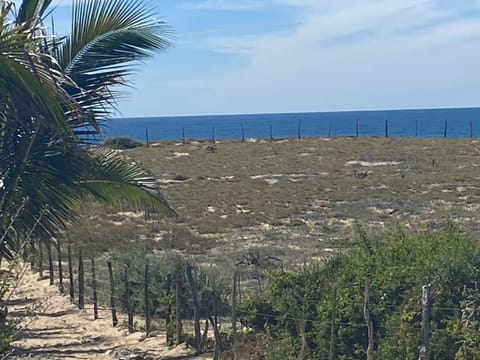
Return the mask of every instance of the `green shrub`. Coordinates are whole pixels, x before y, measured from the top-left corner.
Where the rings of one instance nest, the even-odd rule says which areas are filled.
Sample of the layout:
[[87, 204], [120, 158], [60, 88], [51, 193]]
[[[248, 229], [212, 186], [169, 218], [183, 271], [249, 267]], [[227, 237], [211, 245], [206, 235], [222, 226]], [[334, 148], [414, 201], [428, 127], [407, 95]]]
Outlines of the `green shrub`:
[[131, 149], [143, 146], [143, 143], [140, 142], [136, 140], [126, 137], [111, 137], [113, 138], [109, 138], [104, 141], [104, 145], [113, 149], [118, 149], [122, 150], [127, 149]]
[[[376, 356], [382, 359], [406, 359], [417, 358], [421, 339], [421, 303], [422, 285], [431, 284], [432, 306], [430, 323], [432, 334], [432, 359], [463, 359], [469, 356], [476, 356], [480, 343], [480, 337], [476, 335], [480, 327], [480, 296], [473, 292], [480, 270], [480, 253], [478, 241], [461, 233], [451, 225], [447, 225], [446, 229], [439, 233], [407, 233], [398, 229], [383, 237], [372, 237], [359, 230], [357, 241], [358, 247], [329, 261], [325, 266], [318, 266], [291, 272], [275, 272], [271, 274], [265, 295], [252, 299], [244, 305], [245, 311], [242, 318], [245, 324], [257, 329], [264, 325], [273, 339], [281, 339], [284, 344], [293, 344], [298, 354], [300, 333], [305, 331], [309, 355], [314, 358], [319, 354], [328, 354], [330, 342], [330, 328], [332, 309], [333, 288], [337, 288], [336, 320], [336, 344], [337, 358], [366, 359], [365, 350], [367, 346], [367, 332], [363, 316], [364, 288], [365, 281], [369, 278], [371, 311], [374, 324]], [[276, 322], [266, 322], [265, 315], [274, 318]], [[468, 320], [464, 319], [469, 309]]]

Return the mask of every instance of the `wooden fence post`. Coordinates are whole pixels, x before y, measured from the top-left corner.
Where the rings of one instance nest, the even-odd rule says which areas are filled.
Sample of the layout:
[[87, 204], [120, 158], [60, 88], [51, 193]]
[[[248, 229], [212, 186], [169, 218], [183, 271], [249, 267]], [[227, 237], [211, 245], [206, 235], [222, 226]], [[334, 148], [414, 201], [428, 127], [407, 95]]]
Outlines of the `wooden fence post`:
[[330, 138], [332, 137], [333, 121], [331, 118], [329, 125], [329, 130], [328, 137]]
[[196, 355], [200, 354], [202, 350], [201, 345], [202, 337], [201, 339], [200, 316], [200, 304], [198, 290], [197, 281], [196, 276], [194, 276], [192, 267], [190, 263], [188, 263], [186, 272], [187, 276], [192, 292], [193, 297], [194, 313], [194, 325], [195, 345]]
[[245, 143], [245, 132], [243, 123], [241, 123], [241, 127], [242, 139], [242, 143]]
[[148, 149], [150, 147], [149, 136], [148, 128], [145, 129], [146, 141], [146, 145]]
[[356, 136], [358, 139], [359, 135], [359, 121], [357, 118], [356, 123]]
[[79, 309], [84, 309], [85, 305], [84, 298], [84, 291], [85, 287], [84, 280], [84, 267], [81, 249], [80, 251], [78, 261], [79, 261], [78, 270], [78, 282], [79, 290], [78, 305]]
[[329, 360], [335, 360], [335, 351], [336, 331], [336, 326], [335, 322], [336, 320], [336, 312], [337, 294], [337, 290], [335, 285], [333, 292], [332, 305], [331, 324], [330, 339]]
[[50, 285], [53, 286], [54, 284], [54, 270], [53, 257], [51, 245], [49, 242], [47, 245], [47, 250], [49, 273], [49, 277]]
[[270, 140], [273, 141], [273, 129], [272, 122], [271, 120], [269, 124]]
[[237, 290], [238, 280], [237, 282], [238, 273], [237, 269], [235, 269], [233, 278], [232, 295], [232, 317], [231, 322], [232, 320], [233, 338], [233, 350], [234, 360], [238, 360], [239, 358], [239, 345], [237, 329], [237, 315], [236, 311], [237, 305]]
[[127, 264], [126, 263], [124, 268], [125, 284], [125, 301], [127, 310], [128, 322], [128, 329], [129, 333], [133, 333], [134, 332], [133, 319], [133, 312], [131, 299], [130, 282], [129, 284], [128, 271], [129, 269]]
[[373, 322], [371, 318], [370, 309], [369, 283], [368, 278], [365, 282], [364, 303], [364, 316], [367, 327], [368, 333], [367, 360], [374, 360], [374, 335]]
[[94, 313], [94, 320], [98, 320], [98, 305], [97, 286], [96, 267], [94, 258], [91, 259], [92, 275], [92, 281], [93, 293]]
[[38, 266], [39, 276], [41, 280], [43, 277], [43, 247], [41, 243], [39, 243], [38, 248], [38, 255], [39, 257]]
[[385, 122], [385, 137], [388, 138], [389, 136], [389, 128], [388, 119], [386, 119]]
[[147, 335], [150, 333], [151, 325], [150, 307], [149, 290], [150, 279], [149, 266], [148, 261], [145, 265], [144, 270], [144, 296], [145, 318], [145, 331]]
[[470, 119], [470, 137], [473, 138], [473, 123]]
[[167, 310], [165, 316], [166, 339], [166, 342], [167, 346], [171, 346], [174, 344], [173, 337], [172, 314], [172, 300], [171, 302], [170, 297], [172, 286], [172, 275], [168, 273], [166, 280], [167, 289], [166, 298], [168, 299]]
[[175, 291], [175, 299], [176, 303], [175, 310], [175, 315], [176, 341], [177, 346], [183, 342], [182, 328], [181, 311], [181, 300], [180, 277], [180, 266], [177, 266], [176, 272], [175, 285], [176, 286]]
[[69, 275], [69, 288], [70, 302], [74, 302], [75, 293], [74, 288], [73, 266], [72, 259], [71, 246], [71, 242], [69, 242], [67, 249], [67, 256]]
[[215, 144], [216, 144], [215, 135], [215, 124], [212, 129], [212, 143]]
[[302, 121], [300, 120], [299, 119], [297, 133], [298, 140], [301, 140], [301, 131]]
[[448, 122], [449, 121], [445, 120], [444, 133], [444, 138], [447, 138], [447, 136]]
[[112, 263], [110, 260], [107, 264], [109, 274], [110, 286], [110, 301], [112, 316], [112, 323], [115, 328], [118, 324], [118, 319], [116, 313], [116, 303], [115, 298], [116, 300], [115, 293], [115, 286], [113, 274]]
[[430, 358], [431, 347], [430, 344], [430, 285], [423, 285], [422, 288], [422, 322], [421, 326], [422, 330], [422, 340], [423, 344], [420, 350], [419, 360], [429, 360]]
[[57, 241], [57, 252], [58, 264], [59, 290], [61, 294], [64, 294], [65, 288], [64, 290], [63, 277], [63, 272], [62, 257], [61, 246], [60, 242]]

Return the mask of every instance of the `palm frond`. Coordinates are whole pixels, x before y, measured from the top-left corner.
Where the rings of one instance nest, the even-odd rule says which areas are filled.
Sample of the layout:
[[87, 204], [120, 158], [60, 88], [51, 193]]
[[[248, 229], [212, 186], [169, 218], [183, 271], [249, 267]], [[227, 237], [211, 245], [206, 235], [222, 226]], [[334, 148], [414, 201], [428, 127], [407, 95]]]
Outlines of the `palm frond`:
[[75, 0], [73, 7], [73, 17], [71, 34], [59, 48], [56, 56], [60, 65], [65, 72], [83, 91], [69, 90], [84, 107], [97, 115], [101, 119], [107, 117], [115, 105], [115, 98], [118, 94], [113, 91], [115, 86], [128, 84], [127, 77], [133, 72], [135, 63], [152, 55], [154, 51], [167, 49], [170, 45], [168, 40], [169, 30], [164, 22], [155, 20], [152, 12], [140, 1], [116, 0]]

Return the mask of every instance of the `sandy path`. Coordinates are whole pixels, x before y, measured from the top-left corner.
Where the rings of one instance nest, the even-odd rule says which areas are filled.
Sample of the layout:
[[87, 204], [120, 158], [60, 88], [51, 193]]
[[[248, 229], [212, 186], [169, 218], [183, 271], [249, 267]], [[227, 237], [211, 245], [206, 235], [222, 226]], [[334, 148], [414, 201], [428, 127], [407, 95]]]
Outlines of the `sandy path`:
[[[154, 337], [144, 339], [143, 333], [138, 332], [129, 335], [125, 328], [121, 326], [113, 328], [111, 323], [110, 312], [100, 310], [99, 314], [100, 320], [93, 321], [93, 307], [88, 305], [86, 310], [79, 310], [75, 305], [71, 304], [67, 296], [61, 296], [56, 286], [49, 286], [49, 280], [38, 280], [38, 275], [27, 271], [18, 285], [17, 289], [8, 306], [10, 317], [19, 319], [24, 329], [21, 339], [13, 343], [13, 351], [9, 358], [26, 358], [55, 360], [62, 359], [190, 359], [187, 349], [183, 346], [175, 348], [168, 348], [165, 344], [164, 334]], [[119, 320], [121, 325], [126, 317], [119, 313]], [[142, 355], [135, 358], [133, 354]]]

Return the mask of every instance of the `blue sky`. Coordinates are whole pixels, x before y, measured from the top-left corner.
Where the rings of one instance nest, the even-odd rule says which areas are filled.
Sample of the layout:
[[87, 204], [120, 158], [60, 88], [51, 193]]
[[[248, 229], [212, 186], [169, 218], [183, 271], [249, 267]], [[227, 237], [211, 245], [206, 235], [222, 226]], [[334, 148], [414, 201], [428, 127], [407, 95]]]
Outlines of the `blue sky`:
[[[142, 65], [127, 99], [119, 101], [121, 116], [149, 116], [207, 114], [353, 110], [480, 106], [480, 0], [178, 0], [149, 0], [174, 31], [173, 48]], [[56, 15], [59, 30], [68, 29], [68, 0], [64, 0]]]

